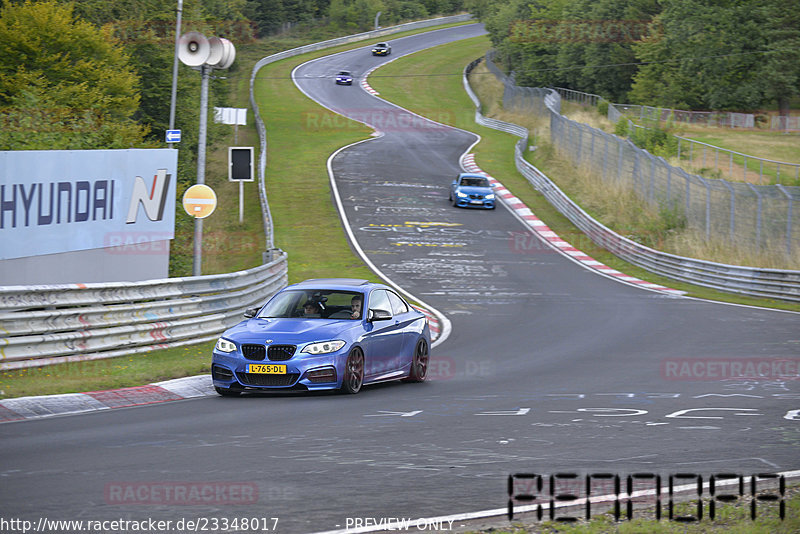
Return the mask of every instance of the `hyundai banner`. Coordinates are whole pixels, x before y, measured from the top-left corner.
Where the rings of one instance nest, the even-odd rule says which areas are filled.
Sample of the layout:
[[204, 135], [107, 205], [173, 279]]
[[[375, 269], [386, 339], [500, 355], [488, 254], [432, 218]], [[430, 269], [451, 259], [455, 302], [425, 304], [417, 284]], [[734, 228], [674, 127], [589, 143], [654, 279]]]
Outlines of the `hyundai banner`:
[[161, 241], [174, 238], [177, 159], [179, 151], [171, 149], [126, 149], [120, 150], [0, 151], [0, 260], [126, 245], [125, 236], [135, 236], [135, 241]]

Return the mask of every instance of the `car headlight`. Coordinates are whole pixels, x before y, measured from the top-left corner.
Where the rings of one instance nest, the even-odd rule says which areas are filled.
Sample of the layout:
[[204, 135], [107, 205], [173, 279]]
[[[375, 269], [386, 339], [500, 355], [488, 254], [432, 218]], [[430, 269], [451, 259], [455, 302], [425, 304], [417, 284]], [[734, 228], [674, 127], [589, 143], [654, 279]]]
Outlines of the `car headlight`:
[[493, 200], [495, 199], [495, 195], [494, 193], [490, 193], [490, 194], [485, 195], [485, 199], [489, 200]]
[[237, 350], [236, 344], [223, 338], [219, 338], [216, 344], [215, 349], [221, 352], [229, 353]]
[[330, 341], [318, 342], [307, 345], [302, 349], [301, 353], [318, 354], [324, 354], [338, 351], [346, 345], [345, 341], [339, 340], [332, 340]]
[[462, 191], [457, 191], [456, 193], [458, 197], [463, 198], [465, 198], [469, 196], [465, 193], [460, 192]]

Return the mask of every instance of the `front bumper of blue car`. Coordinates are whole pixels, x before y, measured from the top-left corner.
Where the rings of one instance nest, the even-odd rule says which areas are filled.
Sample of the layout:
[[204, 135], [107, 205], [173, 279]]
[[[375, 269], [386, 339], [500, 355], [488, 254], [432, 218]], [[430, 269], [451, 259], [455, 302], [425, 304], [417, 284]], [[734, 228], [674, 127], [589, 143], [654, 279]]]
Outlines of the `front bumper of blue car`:
[[347, 347], [334, 353], [319, 355], [299, 354], [287, 361], [252, 361], [243, 357], [241, 352], [225, 353], [214, 350], [212, 362], [212, 379], [214, 387], [240, 389], [247, 388], [268, 390], [275, 389], [292, 389], [311, 390], [334, 389], [341, 387], [347, 356]]
[[479, 194], [466, 194], [457, 191], [455, 195], [455, 205], [459, 207], [473, 207], [489, 209], [494, 209], [496, 199], [494, 194], [481, 195]]

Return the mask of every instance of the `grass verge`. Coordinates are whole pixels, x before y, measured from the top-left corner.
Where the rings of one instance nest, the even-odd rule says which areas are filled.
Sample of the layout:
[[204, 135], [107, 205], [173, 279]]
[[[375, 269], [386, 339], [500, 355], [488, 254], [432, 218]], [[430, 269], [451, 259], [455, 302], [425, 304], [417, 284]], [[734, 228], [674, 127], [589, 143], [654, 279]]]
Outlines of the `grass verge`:
[[[794, 164], [800, 163], [800, 134], [756, 129], [736, 129], [711, 127], [670, 121], [639, 120], [631, 116], [632, 121], [640, 126], [661, 128], [671, 134], [711, 145], [707, 147], [692, 144], [686, 141], [681, 141], [681, 156], [679, 160], [676, 152], [671, 152], [669, 157], [663, 154], [671, 165], [681, 168], [690, 173], [698, 174], [706, 178], [760, 184], [800, 185], [800, 176], [796, 167], [767, 162], [762, 164], [754, 158]], [[562, 101], [562, 114], [571, 119], [591, 126], [607, 133], [615, 133], [615, 126], [594, 107]], [[748, 159], [736, 154], [732, 155], [724, 150], [746, 154]], [[724, 149], [718, 152], [713, 147]], [[677, 143], [672, 150], [677, 150]]]

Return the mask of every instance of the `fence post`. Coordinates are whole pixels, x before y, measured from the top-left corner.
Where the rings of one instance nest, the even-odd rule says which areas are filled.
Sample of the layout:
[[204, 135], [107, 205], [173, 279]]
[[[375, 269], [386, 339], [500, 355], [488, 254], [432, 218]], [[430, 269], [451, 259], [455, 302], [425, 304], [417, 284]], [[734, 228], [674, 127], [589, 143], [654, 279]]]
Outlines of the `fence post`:
[[756, 230], [756, 247], [759, 248], [761, 247], [762, 205], [762, 198], [760, 193], [757, 188], [753, 185], [749, 183], [747, 185], [749, 186], [756, 196], [757, 200]]
[[791, 255], [791, 242], [793, 207], [793, 203], [794, 197], [780, 184], [776, 185], [784, 194], [788, 200], [787, 216], [786, 239], [786, 249], [787, 255]]
[[720, 181], [728, 188], [730, 195], [730, 210], [729, 225], [730, 241], [734, 243], [735, 233], [735, 217], [736, 197], [735, 192], [732, 186], [725, 180]]
[[668, 204], [671, 208], [672, 203], [671, 202], [671, 182], [672, 166], [665, 162], [667, 170], [667, 182], [666, 195]]
[[686, 211], [687, 219], [691, 213], [690, 208], [691, 210], [690, 194], [691, 196], [691, 183], [690, 179], [688, 175], [685, 171], [682, 171], [686, 186], [686, 195], [685, 193], [686, 201], [685, 199], [686, 207]]
[[733, 164], [733, 154], [734, 153], [730, 152], [729, 172], [729, 176], [732, 177], [733, 177], [733, 168], [732, 170]]
[[711, 207], [711, 203], [710, 186], [706, 179], [699, 177], [702, 181], [706, 188], [706, 216], [705, 214], [706, 222], [706, 241], [710, 240], [710, 227], [711, 223], [710, 220], [711, 216], [710, 213]]
[[746, 183], [747, 179], [747, 157], [745, 154], [744, 159], [744, 173], [743, 178]]
[[655, 181], [656, 167], [656, 157], [651, 155], [650, 157], [651, 161], [651, 173], [649, 191], [649, 200], [654, 203], [655, 197], [655, 184], [654, 186]]

